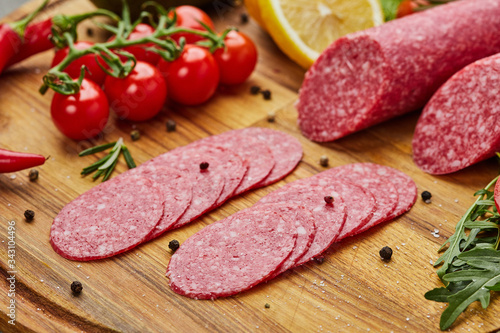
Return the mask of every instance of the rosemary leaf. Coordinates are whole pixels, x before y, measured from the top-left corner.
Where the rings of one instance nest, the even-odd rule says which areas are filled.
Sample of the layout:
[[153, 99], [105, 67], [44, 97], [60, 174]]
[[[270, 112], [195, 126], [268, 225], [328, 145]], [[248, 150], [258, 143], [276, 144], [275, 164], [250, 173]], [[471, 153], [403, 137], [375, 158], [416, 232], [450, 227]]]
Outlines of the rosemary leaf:
[[111, 149], [110, 155], [111, 155], [109, 159], [107, 160], [105, 164], [101, 165], [98, 169], [99, 170], [105, 170], [113, 165], [113, 164], [118, 157], [121, 151], [121, 148], [123, 143], [123, 139], [121, 137], [116, 143], [112, 150]]
[[108, 180], [116, 165], [118, 161], [118, 159], [116, 159], [113, 163], [111, 167], [107, 169], [107, 170], [102, 181], [104, 182], [104, 181]]
[[128, 149], [125, 145], [122, 145], [122, 149], [125, 160], [130, 170], [131, 169], [136, 167], [136, 166], [135, 162], [132, 157]]
[[112, 142], [110, 143], [109, 143], [93, 147], [87, 149], [79, 153], [79, 155], [80, 157], [90, 155], [99, 152], [101, 152], [114, 146], [115, 146], [116, 142]]

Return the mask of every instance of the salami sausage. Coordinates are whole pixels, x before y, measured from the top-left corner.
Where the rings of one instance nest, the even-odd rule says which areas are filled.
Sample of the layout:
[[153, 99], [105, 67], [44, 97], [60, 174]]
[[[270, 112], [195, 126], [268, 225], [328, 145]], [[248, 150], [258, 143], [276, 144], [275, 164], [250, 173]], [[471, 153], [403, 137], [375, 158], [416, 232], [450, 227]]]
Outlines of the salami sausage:
[[[445, 174], [454, 172], [493, 156], [500, 148], [500, 52], [499, 54], [480, 60], [466, 67], [451, 78], [439, 89], [426, 106], [418, 121], [412, 142], [413, 150], [413, 158], [417, 166], [424, 171], [433, 174]], [[496, 18], [500, 22], [500, 15]]]
[[465, 66], [477, 60], [500, 52], [500, 39], [498, 35], [500, 28], [500, 0], [461, 0], [398, 19], [364, 31], [348, 35], [337, 40], [323, 52], [307, 73], [301, 88], [297, 105], [299, 116], [298, 123], [303, 134], [310, 139], [323, 142], [334, 140], [394, 117], [423, 107], [437, 89], [451, 76]]
[[214, 223], [206, 227], [186, 240], [171, 258], [167, 271], [171, 289], [178, 294], [198, 299], [212, 299], [234, 295], [250, 288], [263, 281], [281, 266], [290, 255], [295, 246], [297, 235], [296, 228], [281, 217], [278, 212], [270, 211], [265, 206], [261, 209], [249, 209], [241, 211], [227, 218]]
[[53, 221], [50, 234], [50, 242], [56, 252], [67, 259], [83, 261], [106, 258], [126, 251], [143, 242], [156, 226], [163, 214], [163, 201], [160, 191], [154, 186], [152, 181], [144, 177], [132, 176], [125, 183], [118, 178], [114, 178], [95, 187], [81, 195], [63, 208]]

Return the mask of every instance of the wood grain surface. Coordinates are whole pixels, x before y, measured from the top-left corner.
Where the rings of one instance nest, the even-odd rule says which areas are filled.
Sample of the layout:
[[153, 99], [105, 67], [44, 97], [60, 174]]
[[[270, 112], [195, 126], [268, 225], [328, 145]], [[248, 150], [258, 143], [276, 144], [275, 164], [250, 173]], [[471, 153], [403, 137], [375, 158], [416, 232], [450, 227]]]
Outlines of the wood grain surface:
[[[259, 48], [259, 61], [256, 72], [242, 86], [220, 89], [211, 101], [199, 107], [168, 105], [160, 115], [148, 122], [132, 123], [111, 119], [103, 136], [91, 142], [75, 142], [67, 139], [56, 130], [50, 119], [51, 91], [42, 97], [38, 92], [42, 76], [49, 68], [53, 51], [40, 54], [3, 73], [0, 79], [0, 147], [8, 149], [50, 155], [49, 161], [39, 168], [40, 176], [34, 183], [28, 180], [28, 171], [0, 175], [0, 330], [6, 332], [345, 332], [439, 332], [439, 317], [445, 305], [424, 300], [424, 292], [440, 285], [431, 262], [438, 258], [438, 247], [451, 235], [458, 220], [474, 200], [473, 193], [488, 183], [499, 172], [495, 160], [489, 160], [452, 175], [436, 177], [423, 173], [412, 163], [410, 142], [419, 113], [412, 113], [328, 144], [313, 143], [302, 137], [296, 125], [297, 113], [293, 105], [304, 74], [303, 70], [285, 57], [254, 21], [242, 25], [239, 18], [245, 7], [222, 5], [214, 7], [211, 13], [219, 29], [232, 24], [251, 36]], [[296, 170], [283, 181], [235, 198], [191, 224], [114, 258], [90, 262], [69, 261], [56, 254], [49, 245], [49, 232], [52, 220], [65, 204], [95, 185], [90, 179], [78, 176], [81, 169], [96, 160], [98, 156], [77, 157], [82, 148], [123, 138], [138, 164], [166, 151], [206, 136], [249, 126], [262, 126], [284, 131], [298, 138], [304, 147], [304, 157]], [[411, 211], [397, 219], [334, 245], [328, 251], [322, 264], [310, 262], [238, 296], [212, 301], [197, 301], [180, 296], [170, 291], [165, 273], [171, 254], [167, 244], [172, 238], [182, 242], [206, 225], [252, 205], [261, 197], [290, 181], [310, 176], [325, 170], [318, 162], [322, 154], [329, 157], [330, 167], [355, 162], [373, 162], [395, 167], [413, 177], [421, 194], [424, 189], [433, 193], [432, 204], [426, 204], [419, 198]], [[494, 294], [489, 308], [484, 311], [476, 301], [452, 326], [452, 332], [490, 332], [500, 328], [500, 299]], [[9, 221], [16, 221], [16, 326], [7, 324], [8, 284], [7, 226]], [[93, 9], [86, 0], [60, 0], [52, 2], [41, 18], [58, 13], [79, 13]], [[272, 99], [267, 101], [248, 92], [253, 84], [272, 90]], [[35, 0], [2, 20], [7, 21], [19, 18], [40, 3]], [[390, 262], [381, 262], [378, 252], [384, 246], [389, 246], [395, 251]], [[83, 291], [78, 297], [71, 294], [70, 285], [75, 279], [83, 283]], [[165, 132], [165, 121], [174, 119], [178, 124], [176, 132]], [[34, 221], [27, 223], [22, 214], [28, 208], [37, 212]], [[141, 131], [141, 140], [132, 143], [129, 132], [135, 128]], [[80, 28], [82, 39], [91, 39], [85, 33], [92, 23], [88, 22]], [[266, 122], [267, 112], [276, 112], [276, 122]], [[127, 170], [123, 159], [118, 165], [115, 175]], [[96, 30], [93, 39], [106, 38]]]

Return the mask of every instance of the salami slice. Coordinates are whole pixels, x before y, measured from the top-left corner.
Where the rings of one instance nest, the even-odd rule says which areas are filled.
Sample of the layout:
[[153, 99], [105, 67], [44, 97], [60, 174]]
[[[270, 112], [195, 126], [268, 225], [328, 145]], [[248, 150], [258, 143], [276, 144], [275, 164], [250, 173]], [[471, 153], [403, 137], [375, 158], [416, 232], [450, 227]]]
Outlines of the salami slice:
[[244, 130], [231, 130], [218, 135], [207, 137], [196, 142], [193, 144], [204, 144], [208, 143], [226, 148], [237, 153], [240, 157], [244, 159], [248, 167], [246, 174], [234, 193], [236, 195], [240, 194], [252, 188], [270, 174], [275, 164], [273, 155], [267, 144], [263, 143], [258, 139], [250, 135]]
[[50, 241], [55, 251], [67, 259], [83, 261], [106, 258], [126, 251], [143, 242], [157, 224], [163, 213], [163, 204], [161, 194], [157, 188], [153, 186], [153, 182], [147, 178], [132, 176], [125, 183], [116, 178], [102, 183], [81, 195], [63, 208], [53, 221], [50, 234]]
[[164, 209], [162, 217], [154, 229], [147, 237], [146, 241], [156, 238], [172, 227], [184, 213], [190, 205], [192, 198], [193, 187], [192, 178], [189, 173], [178, 171], [159, 164], [147, 164], [130, 170], [118, 177], [129, 177], [132, 175], [145, 177], [153, 181], [153, 185], [159, 189], [162, 196]]
[[336, 179], [331, 180], [327, 179], [318, 178], [314, 181], [320, 184], [330, 184], [335, 186], [335, 189], [343, 199], [346, 205], [346, 220], [342, 228], [340, 233], [336, 239], [337, 242], [349, 236], [356, 234], [364, 225], [370, 221], [377, 208], [376, 201], [372, 193], [361, 186], [344, 179], [340, 180]]
[[[413, 158], [418, 167], [424, 171], [433, 174], [445, 174], [454, 172], [493, 156], [500, 148], [500, 83], [500, 53], [493, 56], [480, 60], [466, 67], [451, 78], [439, 89], [426, 106], [417, 124], [412, 143], [413, 149]], [[500, 21], [500, 14], [496, 19]]]
[[454, 2], [388, 22], [382, 25], [349, 35], [337, 40], [324, 51], [309, 70], [306, 75], [300, 91], [297, 106], [299, 114], [298, 123], [303, 134], [310, 139], [323, 142], [334, 140], [394, 117], [423, 107], [437, 89], [451, 76], [465, 66], [477, 60], [500, 52], [500, 39], [497, 34], [500, 29], [500, 0], [463, 0]]
[[258, 127], [251, 127], [239, 130], [239, 134], [242, 135], [254, 137], [266, 144], [271, 149], [275, 164], [269, 175], [253, 187], [261, 187], [269, 185], [283, 178], [293, 171], [302, 158], [303, 151], [301, 145], [297, 139], [285, 133], [270, 129]]
[[167, 270], [171, 289], [178, 294], [197, 299], [212, 299], [234, 295], [250, 288], [263, 281], [281, 266], [291, 253], [294, 247], [297, 234], [296, 229], [285, 220], [276, 212], [269, 211], [265, 209], [249, 209], [241, 211], [227, 218], [209, 225], [185, 241], [172, 257]]
[[377, 208], [372, 217], [364, 226], [356, 231], [357, 234], [379, 223], [389, 220], [402, 214], [410, 209], [416, 200], [417, 192], [416, 185], [410, 177], [398, 170], [386, 166], [370, 163], [357, 163], [336, 167], [324, 172], [317, 176], [329, 179], [342, 178], [348, 179], [363, 187], [373, 193], [377, 203]]
[[[232, 196], [234, 192], [241, 182], [246, 172], [247, 166], [241, 157], [233, 151], [219, 146], [213, 145], [208, 142], [201, 144], [202, 143], [191, 144], [171, 151], [158, 157], [158, 163], [165, 164], [171, 167], [175, 167], [184, 170], [188, 170], [197, 173], [209, 172], [215, 175], [221, 175], [224, 179], [224, 185], [223, 189], [212, 208], [220, 205]], [[201, 170], [201, 163], [207, 162], [208, 166], [205, 170]]]
[[309, 249], [316, 235], [316, 226], [314, 217], [311, 211], [302, 206], [288, 203], [270, 203], [272, 204], [258, 205], [259, 209], [265, 209], [266, 206], [268, 210], [278, 212], [283, 219], [288, 221], [290, 225], [294, 225], [297, 231], [297, 238], [295, 246], [290, 256], [285, 261], [268, 279], [272, 279], [276, 276], [297, 265], [297, 263]]
[[[316, 235], [311, 245], [306, 253], [297, 261], [296, 265], [302, 264], [325, 251], [338, 237], [345, 222], [347, 217], [346, 213], [347, 209], [343, 199], [336, 191], [335, 185], [329, 184], [325, 184], [312, 178], [308, 178], [290, 183], [262, 198], [256, 205], [260, 205], [272, 203], [294, 203], [298, 205], [302, 205], [311, 211], [314, 217], [316, 226]], [[331, 196], [335, 199], [333, 204], [327, 204], [325, 201], [325, 196]]]
[[[225, 186], [225, 181], [224, 174], [219, 173], [218, 166], [220, 162], [216, 156], [222, 156], [225, 158], [225, 150], [221, 148], [201, 148], [187, 145], [168, 152], [157, 157], [144, 164], [147, 166], [153, 165], [166, 166], [189, 173], [192, 178], [193, 184], [193, 190], [191, 203], [185, 212], [171, 228], [178, 228], [190, 222], [216, 206]], [[206, 170], [200, 170], [200, 164], [206, 161], [209, 165]]]

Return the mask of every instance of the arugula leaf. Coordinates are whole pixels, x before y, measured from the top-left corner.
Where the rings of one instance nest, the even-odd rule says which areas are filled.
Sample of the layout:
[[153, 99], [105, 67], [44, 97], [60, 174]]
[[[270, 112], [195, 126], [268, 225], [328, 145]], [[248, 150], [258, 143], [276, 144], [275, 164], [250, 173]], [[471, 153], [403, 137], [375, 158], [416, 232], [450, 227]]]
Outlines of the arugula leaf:
[[449, 245], [444, 254], [434, 263], [435, 267], [442, 263], [443, 265], [438, 269], [437, 274], [445, 284], [447, 284], [443, 277], [446, 273], [450, 265], [457, 256], [462, 253], [461, 246], [462, 242], [468, 243], [468, 238], [465, 232], [467, 222], [468, 223], [472, 223], [481, 215], [478, 215], [478, 211], [482, 211], [488, 208], [488, 206], [478, 204], [484, 202], [484, 198], [485, 196], [488, 204], [490, 199], [491, 201], [492, 192], [487, 190], [495, 184], [498, 178], [498, 176], [486, 186], [485, 189], [476, 192], [475, 195], [479, 195], [476, 201], [467, 211], [457, 224], [455, 228], [455, 232], [442, 246], [440, 250], [444, 248], [448, 243]]
[[[498, 181], [498, 176], [483, 189], [473, 194], [478, 197], [474, 203], [456, 225], [455, 232], [442, 246], [439, 251], [449, 244], [445, 252], [436, 262], [434, 266], [442, 264], [437, 273], [445, 287], [435, 288], [424, 295], [426, 299], [441, 302], [446, 302], [450, 305], [443, 311], [440, 321], [441, 331], [449, 328], [461, 313], [473, 302], [479, 301], [484, 309], [489, 305], [491, 291], [500, 291], [500, 253], [498, 249], [500, 245], [500, 216], [494, 202], [494, 192], [489, 190]], [[467, 236], [466, 229], [470, 230]]]
[[459, 254], [458, 258], [467, 262], [471, 269], [463, 270], [443, 275], [443, 280], [450, 282], [470, 282], [465, 288], [455, 293], [445, 288], [438, 288], [447, 290], [438, 292], [435, 290], [428, 293], [426, 295], [430, 293], [430, 297], [434, 297], [434, 300], [449, 302], [449, 305], [442, 314], [440, 322], [440, 329], [444, 330], [450, 327], [459, 315], [474, 301], [480, 301], [483, 308], [488, 307], [490, 300], [490, 287], [497, 288], [500, 281], [500, 251], [489, 249], [475, 249]]

